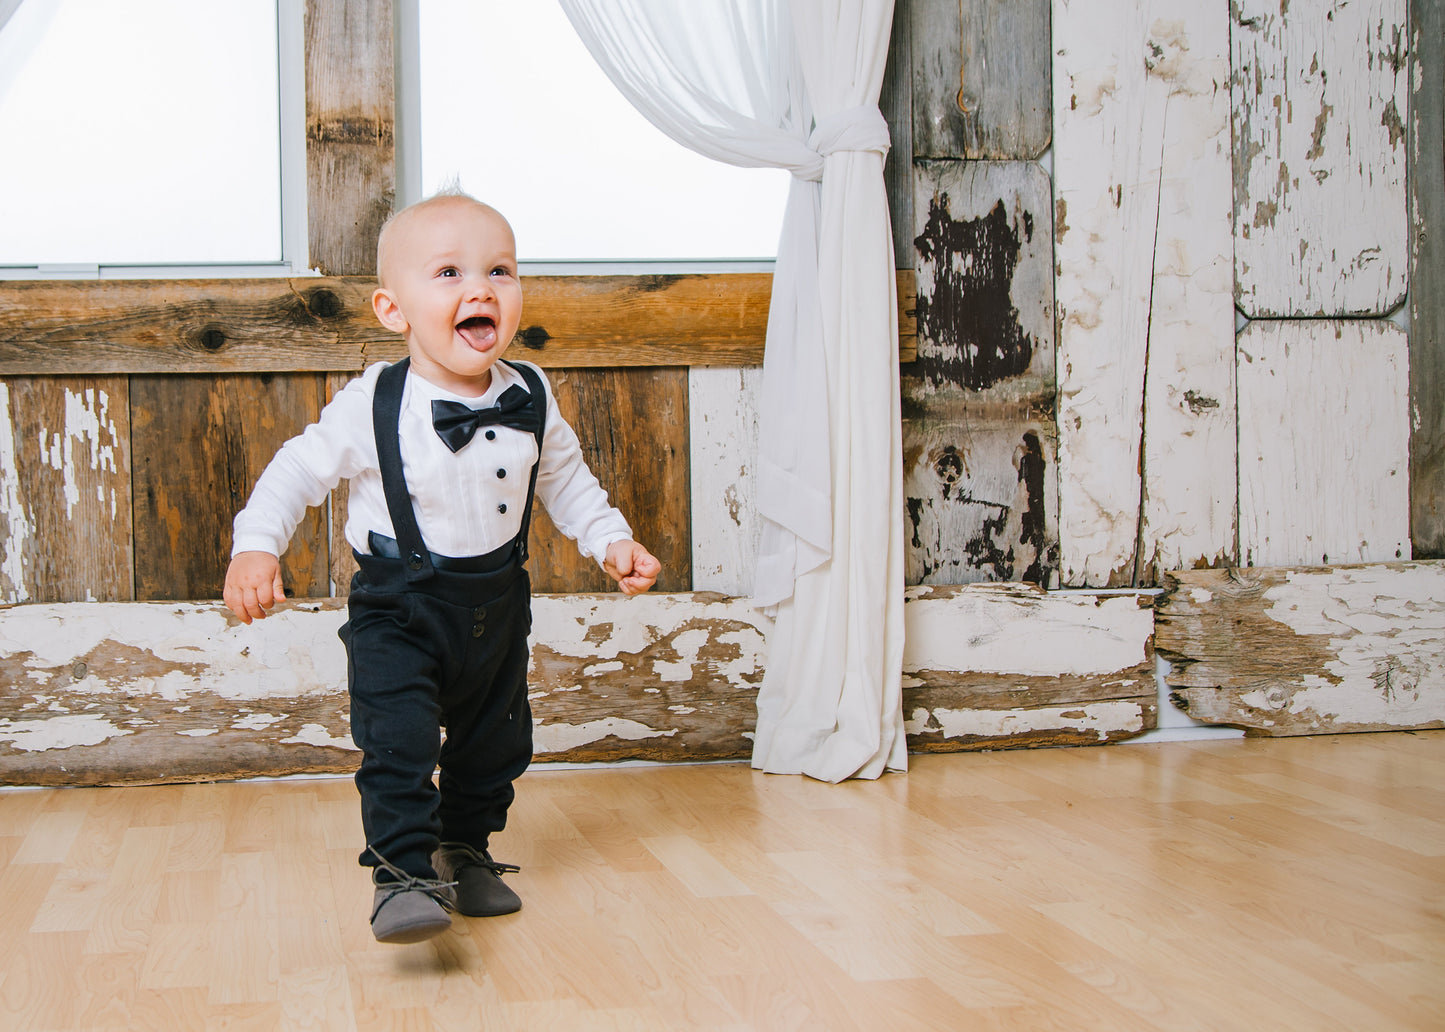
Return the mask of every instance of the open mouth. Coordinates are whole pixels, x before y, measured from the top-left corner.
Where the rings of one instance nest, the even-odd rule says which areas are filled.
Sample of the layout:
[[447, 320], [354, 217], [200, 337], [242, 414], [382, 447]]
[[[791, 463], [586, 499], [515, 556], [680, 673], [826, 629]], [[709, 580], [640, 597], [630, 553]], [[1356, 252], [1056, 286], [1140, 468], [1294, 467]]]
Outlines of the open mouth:
[[474, 316], [463, 320], [456, 325], [456, 330], [471, 347], [478, 349], [485, 349], [494, 345], [497, 340], [497, 333], [495, 321], [491, 317], [485, 316]]

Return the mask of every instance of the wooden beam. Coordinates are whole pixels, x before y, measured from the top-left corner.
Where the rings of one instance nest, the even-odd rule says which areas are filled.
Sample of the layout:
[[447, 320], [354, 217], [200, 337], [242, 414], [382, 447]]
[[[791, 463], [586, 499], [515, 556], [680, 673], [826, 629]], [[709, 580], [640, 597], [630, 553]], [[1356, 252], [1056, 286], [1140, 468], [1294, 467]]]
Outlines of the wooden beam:
[[1231, 19], [1234, 174], [1235, 290], [1238, 307], [1251, 318], [1332, 317], [1387, 314], [1400, 304], [1406, 292], [1408, 221], [1406, 212], [1407, 0], [1292, 5], [1274, 0], [1234, 0], [1228, 5]]
[[305, 12], [305, 73], [309, 251], [311, 267], [327, 275], [363, 275], [375, 272], [375, 249], [380, 227], [392, 211], [395, 193], [393, 0], [307, 0]]
[[[399, 338], [379, 326], [369, 306], [374, 280], [370, 275], [314, 278], [214, 280], [12, 281], [0, 284], [0, 375], [316, 371], [355, 372], [378, 360], [394, 360], [405, 353]], [[761, 364], [772, 276], [763, 274], [525, 277], [523, 324], [511, 354], [547, 367], [654, 366], [740, 366]], [[914, 356], [914, 273], [899, 272], [900, 360]]]
[[1036, 159], [1048, 148], [1051, 137], [1050, 0], [912, 0], [912, 49], [914, 90], [913, 131], [915, 158]]
[[1096, 3], [1055, 3], [1054, 130], [1055, 263], [1058, 321], [1059, 534], [1064, 585], [1119, 586], [1151, 583], [1157, 569], [1232, 561], [1234, 490], [1232, 356], [1229, 115], [1222, 89], [1228, 74], [1228, 12], [1223, 5], [1180, 0], [1112, 0]]
[[1409, 535], [1407, 349], [1404, 331], [1388, 320], [1252, 320], [1237, 337], [1240, 563], [1265, 567], [1411, 560]]
[[1445, 558], [1445, 7], [1434, 0], [1411, 0], [1411, 104], [1408, 181], [1411, 234], [1410, 309], [1410, 408], [1412, 421], [1410, 447], [1410, 529], [1414, 558]]
[[0, 383], [0, 558], [0, 602], [126, 601], [134, 597], [134, 565], [132, 555], [132, 429], [129, 383], [125, 377], [60, 377], [43, 379], [23, 377]]
[[1247, 734], [1267, 736], [1445, 727], [1445, 561], [1324, 567], [1205, 570], [1170, 573], [1157, 604], [1156, 648], [1172, 665], [1166, 677], [1174, 701], [1197, 719], [1243, 727]]
[[917, 264], [919, 344], [917, 361], [905, 367], [902, 376], [906, 582], [946, 584], [1023, 580], [1049, 587], [1056, 580], [1058, 564], [1057, 437], [1054, 416], [1055, 323], [1052, 284], [1052, 198], [1048, 174], [1033, 162], [926, 161], [915, 164], [915, 255]]
[[1092, 592], [1047, 592], [1028, 584], [978, 585], [910, 588], [905, 613], [903, 708], [911, 751], [954, 751], [1025, 746], [1099, 744], [1134, 737], [1155, 726], [1157, 715], [1150, 594], [1099, 594]]
[[[344, 600], [285, 602], [266, 620], [244, 627], [219, 603], [85, 603], [0, 607], [0, 784], [107, 784], [181, 781], [354, 769], [359, 757], [349, 738], [344, 650], [335, 633], [345, 618]], [[1082, 593], [1050, 594], [1015, 585], [916, 589], [906, 603], [905, 705], [911, 748], [930, 751], [1112, 741], [1138, 734], [1154, 724], [1151, 624], [1146, 598]], [[538, 761], [648, 759], [677, 761], [747, 757], [771, 622], [744, 600], [706, 592], [625, 597], [617, 594], [535, 596], [533, 602], [531, 699]]]

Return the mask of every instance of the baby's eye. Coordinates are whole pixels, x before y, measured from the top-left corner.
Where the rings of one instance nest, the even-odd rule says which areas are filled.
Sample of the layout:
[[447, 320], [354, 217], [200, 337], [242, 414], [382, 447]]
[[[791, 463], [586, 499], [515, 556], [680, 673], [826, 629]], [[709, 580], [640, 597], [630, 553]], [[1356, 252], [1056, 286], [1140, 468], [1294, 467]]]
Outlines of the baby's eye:
[[491, 272], [491, 276], [511, 276], [512, 272], [511, 269], [505, 266], [496, 266]]
[[455, 267], [446, 267], [439, 271], [438, 275], [446, 277], [455, 277], [461, 275]]

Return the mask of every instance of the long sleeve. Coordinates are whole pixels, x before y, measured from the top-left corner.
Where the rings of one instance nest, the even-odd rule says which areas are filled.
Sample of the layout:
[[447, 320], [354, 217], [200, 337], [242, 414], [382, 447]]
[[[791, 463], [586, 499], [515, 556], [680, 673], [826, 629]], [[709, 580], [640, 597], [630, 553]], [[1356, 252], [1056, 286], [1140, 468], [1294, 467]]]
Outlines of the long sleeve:
[[[506, 388], [522, 380], [516, 371], [500, 363], [494, 369], [493, 384], [482, 398], [458, 398], [413, 375], [408, 377], [400, 420], [402, 458], [413, 510], [427, 548], [444, 555], [484, 555], [515, 537], [520, 527], [530, 470], [539, 453], [532, 434], [499, 427], [493, 438], [481, 433], [456, 454], [449, 451], [431, 428], [430, 401], [445, 398], [478, 407], [491, 406]], [[253, 549], [281, 555], [308, 505], [318, 505], [343, 478], [351, 481], [345, 539], [357, 552], [368, 552], [369, 531], [395, 537], [378, 466], [371, 410], [376, 382], [385, 363], [377, 363], [343, 389], [304, 432], [283, 445], [260, 478], [246, 506], [235, 518], [233, 553]], [[585, 464], [577, 437], [558, 409], [549, 387], [545, 386], [547, 417], [536, 495], [560, 530], [577, 541], [581, 552], [601, 562], [611, 542], [632, 537], [630, 528]]]

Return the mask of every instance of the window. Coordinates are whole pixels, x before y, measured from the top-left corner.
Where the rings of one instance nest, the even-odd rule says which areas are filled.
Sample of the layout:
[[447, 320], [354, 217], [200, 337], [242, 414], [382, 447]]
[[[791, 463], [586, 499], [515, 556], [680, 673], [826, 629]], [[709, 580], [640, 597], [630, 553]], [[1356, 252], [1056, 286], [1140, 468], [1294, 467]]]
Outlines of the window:
[[421, 196], [452, 180], [502, 211], [514, 225], [521, 260], [558, 262], [747, 259], [771, 260], [775, 254], [790, 175], [783, 170], [732, 167], [690, 152], [647, 123], [603, 75], [555, 1], [419, 0]]
[[[0, 174], [0, 275], [17, 276], [74, 273], [136, 275], [139, 267], [201, 264], [203, 275], [239, 275], [231, 266], [259, 265], [269, 275], [294, 253], [304, 262], [304, 249], [283, 228], [283, 160], [303, 146], [299, 120], [283, 118], [282, 80], [295, 78], [299, 104], [300, 0], [126, 0], [22, 0], [0, 30], [0, 134], [8, 152]], [[283, 149], [283, 130], [296, 138]], [[299, 199], [304, 235], [304, 190]], [[298, 175], [304, 184], [304, 150]]]

